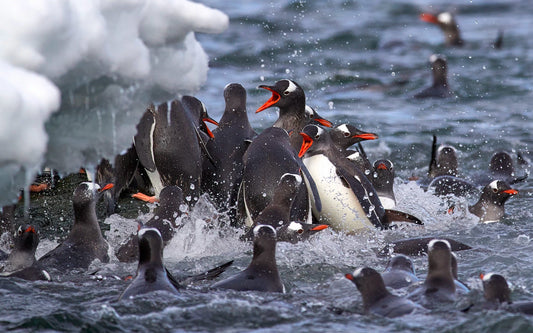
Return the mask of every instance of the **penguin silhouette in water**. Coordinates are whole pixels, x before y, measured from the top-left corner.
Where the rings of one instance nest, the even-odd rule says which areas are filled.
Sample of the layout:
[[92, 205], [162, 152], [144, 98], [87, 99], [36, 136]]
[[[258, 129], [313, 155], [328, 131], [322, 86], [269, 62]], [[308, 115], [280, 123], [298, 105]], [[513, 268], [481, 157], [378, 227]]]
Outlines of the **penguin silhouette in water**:
[[[176, 228], [180, 226], [176, 224], [176, 219], [181, 216], [185, 203], [181, 189], [177, 186], [167, 186], [161, 191], [159, 199], [159, 206], [155, 208], [153, 217], [145, 223], [146, 227], [154, 228], [159, 231], [165, 245], [171, 240]], [[124, 242], [123, 242], [115, 252], [116, 257], [122, 262], [132, 262], [138, 260], [138, 239], [136, 234], [131, 236]]]
[[238, 274], [214, 284], [211, 288], [228, 289], [232, 289], [242, 291], [246, 291], [285, 292], [285, 288], [278, 272], [276, 261], [276, 231], [272, 226], [266, 225], [257, 225], [254, 229], [253, 254], [252, 261], [246, 269]]
[[179, 278], [174, 277], [164, 265], [162, 260], [163, 254], [163, 242], [160, 231], [155, 228], [140, 227], [137, 235], [138, 245], [138, 266], [136, 276], [130, 284], [119, 297], [119, 300], [130, 297], [156, 291], [165, 291], [171, 294], [178, 294], [180, 289], [185, 288], [188, 283], [204, 280], [209, 280], [217, 277], [227, 269], [234, 261], [231, 261], [216, 267], [206, 272], [191, 276], [187, 276]]
[[[293, 243], [307, 239], [312, 235], [319, 231], [326, 229], [328, 225], [302, 223], [290, 220], [290, 212], [292, 203], [296, 197], [299, 188], [302, 183], [302, 177], [298, 174], [285, 173], [281, 178], [273, 196], [272, 200], [263, 211], [262, 210], [254, 221], [255, 225], [270, 225], [276, 229], [277, 235], [277, 241], [285, 241]], [[244, 239], [253, 239], [253, 227], [244, 235]]]
[[321, 208], [320, 198], [316, 190], [316, 186], [306, 167], [298, 157], [291, 145], [289, 135], [283, 128], [271, 127], [266, 129], [254, 139], [244, 156], [244, 166], [242, 182], [239, 191], [239, 202], [241, 215], [246, 219], [245, 224], [250, 227], [255, 225], [254, 221], [273, 199], [274, 193], [281, 177], [287, 173], [304, 175], [305, 182], [309, 184], [308, 188], [303, 183], [299, 186], [304, 195], [298, 194], [291, 206], [291, 220], [302, 221], [310, 223], [311, 219], [310, 201], [313, 201], [313, 206]]
[[103, 237], [97, 220], [95, 208], [96, 202], [106, 190], [112, 188], [113, 184], [108, 184], [102, 188], [97, 184], [93, 183], [83, 182], [75, 189], [72, 199], [74, 212], [74, 223], [71, 230], [65, 240], [54, 249], [47, 253], [38, 260], [37, 264], [46, 269], [53, 268], [65, 273], [75, 269], [87, 269], [91, 263], [96, 259], [106, 263], [109, 261], [108, 250], [108, 245]]
[[[413, 238], [395, 241], [387, 245], [382, 249], [379, 252], [380, 255], [389, 255], [393, 253], [408, 255], [413, 256], [418, 256], [427, 254], [428, 250], [428, 244], [436, 237], [423, 237], [419, 238]], [[472, 247], [466, 244], [462, 243], [450, 238], [439, 238], [445, 240], [450, 244], [452, 251], [459, 251], [472, 249]]]
[[518, 191], [512, 188], [506, 183], [500, 180], [495, 180], [485, 186], [477, 203], [469, 207], [469, 211], [480, 218], [480, 221], [484, 223], [497, 222], [505, 215], [504, 204], [510, 197], [518, 194]]
[[[135, 146], [140, 163], [145, 168], [154, 189], [155, 197], [159, 197], [160, 192], [165, 186], [176, 185], [181, 188], [188, 203], [192, 204], [197, 200], [200, 190], [202, 167], [202, 149], [199, 140], [198, 126], [199, 120], [184, 108], [179, 99], [160, 104], [157, 108], [153, 105], [149, 107], [142, 117], [137, 127], [137, 133], [134, 138]], [[151, 198], [144, 198], [147, 202]]]
[[423, 98], [446, 98], [454, 95], [450, 89], [447, 78], [447, 62], [445, 57], [441, 55], [437, 55], [433, 54], [429, 59], [432, 67], [432, 72], [433, 82], [431, 86], [415, 94], [414, 97], [418, 99]]
[[303, 140], [299, 155], [316, 183], [322, 202], [322, 210], [318, 211], [313, 206], [313, 214], [322, 222], [328, 224], [335, 229], [349, 232], [353, 232], [372, 227], [388, 228], [393, 221], [402, 221], [423, 224], [419, 219], [408, 214], [392, 210], [385, 210], [380, 201], [372, 184], [359, 169], [336, 149], [332, 148], [333, 143], [327, 132], [315, 125], [307, 125], [301, 133]]
[[479, 175], [473, 177], [475, 183], [483, 186], [495, 180], [501, 180], [511, 185], [525, 180], [529, 177], [527, 172], [520, 176], [517, 176], [514, 166], [513, 160], [510, 154], [504, 151], [500, 151], [493, 154], [489, 163], [488, 173], [484, 172], [483, 174]]
[[20, 226], [14, 236], [14, 248], [5, 261], [0, 267], [0, 271], [2, 275], [23, 269], [31, 266], [36, 262], [35, 254], [39, 241], [39, 237], [33, 226], [28, 225], [26, 226]]
[[394, 289], [398, 289], [406, 287], [418, 282], [418, 278], [416, 276], [414, 265], [411, 259], [406, 256], [400, 254], [395, 256], [391, 258], [385, 270], [381, 275], [386, 286]]
[[353, 272], [353, 274], [346, 274], [345, 277], [354, 283], [361, 294], [363, 302], [363, 306], [365, 314], [372, 314], [392, 318], [401, 316], [412, 313], [416, 310], [422, 310], [422, 308], [408, 299], [391, 294], [387, 289], [381, 275], [373, 269], [368, 267], [364, 267]]
[[236, 207], [238, 191], [242, 178], [243, 170], [244, 166], [243, 161], [243, 156], [256, 134], [249, 122], [246, 110], [246, 91], [242, 85], [235, 83], [231, 83], [226, 86], [224, 90], [224, 98], [226, 103], [224, 113], [218, 124], [218, 126], [213, 132], [214, 137], [209, 140], [206, 145], [207, 149], [213, 160], [213, 163], [204, 160], [203, 164], [202, 187], [211, 197], [218, 208], [223, 211], [227, 211], [231, 219], [235, 218], [236, 214]]

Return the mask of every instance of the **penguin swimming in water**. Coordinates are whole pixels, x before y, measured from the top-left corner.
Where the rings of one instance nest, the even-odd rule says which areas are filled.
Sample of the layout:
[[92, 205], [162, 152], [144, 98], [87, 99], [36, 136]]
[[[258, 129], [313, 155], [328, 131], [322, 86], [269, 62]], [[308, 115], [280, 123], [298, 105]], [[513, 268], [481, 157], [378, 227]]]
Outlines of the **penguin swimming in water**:
[[365, 314], [373, 314], [391, 318], [397, 317], [412, 313], [416, 310], [423, 310], [420, 306], [405, 298], [391, 294], [387, 289], [381, 275], [373, 269], [368, 267], [364, 267], [353, 272], [353, 274], [346, 274], [345, 277], [354, 283], [362, 296], [363, 302], [363, 306]]
[[385, 270], [381, 275], [386, 286], [394, 289], [398, 289], [406, 287], [414, 283], [418, 282], [418, 278], [416, 276], [414, 265], [411, 259], [404, 255], [400, 254], [395, 256], [391, 258]]
[[14, 236], [14, 248], [5, 261], [0, 267], [0, 271], [2, 275], [23, 269], [31, 266], [36, 262], [35, 254], [39, 241], [39, 237], [33, 226], [28, 225], [26, 226], [20, 226], [17, 230]]
[[446, 46], [463, 46], [464, 42], [461, 37], [459, 27], [455, 19], [454, 15], [450, 12], [442, 12], [436, 15], [428, 13], [423, 13], [419, 16], [422, 21], [437, 25], [444, 33], [445, 41]]
[[95, 208], [96, 202], [106, 190], [112, 188], [113, 184], [108, 184], [102, 188], [97, 184], [93, 183], [83, 182], [76, 187], [72, 199], [74, 211], [74, 223], [68, 235], [65, 240], [55, 248], [41, 257], [36, 264], [46, 269], [53, 268], [58, 270], [64, 273], [74, 269], [87, 269], [92, 262], [97, 259], [105, 263], [109, 262], [108, 249], [108, 244], [103, 237], [97, 220]]
[[313, 206], [313, 214], [322, 222], [328, 224], [337, 230], [352, 232], [373, 227], [382, 228], [389, 228], [391, 221], [402, 221], [423, 224], [420, 220], [408, 214], [384, 209], [371, 183], [360, 170], [336, 149], [332, 148], [332, 142], [327, 132], [315, 125], [307, 125], [301, 133], [303, 141], [299, 154], [303, 163], [308, 169], [315, 182], [322, 201], [322, 210], [318, 211]]
[[251, 262], [247, 268], [238, 274], [214, 284], [211, 288], [226, 289], [232, 289], [242, 291], [249, 291], [278, 292], [285, 293], [285, 288], [282, 282], [277, 268], [276, 259], [276, 231], [272, 226], [266, 225], [258, 225], [254, 227], [253, 257]]
[[506, 183], [500, 180], [495, 180], [485, 186], [477, 203], [469, 207], [469, 211], [480, 218], [480, 221], [484, 223], [497, 222], [503, 217], [505, 213], [504, 206], [505, 202], [512, 196], [517, 195], [518, 191], [512, 188]]
[[373, 185], [379, 197], [382, 204], [385, 209], [393, 209], [396, 205], [396, 201], [393, 188], [394, 182], [395, 172], [393, 163], [389, 160], [382, 159], [374, 162], [373, 167], [373, 172], [370, 178]]
[[453, 94], [449, 87], [447, 76], [447, 62], [445, 57], [441, 55], [432, 54], [429, 59], [431, 63], [432, 69], [433, 82], [431, 86], [415, 94], [414, 97], [418, 99], [423, 98], [447, 98], [453, 96]]
[[[182, 214], [183, 205], [185, 205], [182, 190], [177, 186], [167, 186], [161, 191], [159, 201], [159, 206], [155, 208], [153, 217], [144, 224], [145, 227], [157, 229], [160, 233], [165, 246], [170, 240], [171, 240], [177, 227], [176, 221]], [[116, 257], [122, 262], [132, 262], [138, 260], [138, 239], [136, 234], [131, 236], [118, 247], [115, 252]]]
[[246, 91], [242, 85], [236, 83], [232, 83], [227, 85], [224, 89], [225, 108], [224, 113], [218, 124], [218, 126], [213, 132], [214, 137], [207, 142], [206, 147], [214, 162], [204, 161], [203, 166], [202, 183], [202, 187], [211, 197], [218, 208], [227, 211], [231, 219], [235, 218], [236, 214], [235, 210], [238, 192], [242, 179], [243, 169], [243, 157], [251, 142], [257, 134], [250, 125], [246, 110]]
[[[395, 241], [387, 245], [382, 249], [379, 252], [380, 255], [389, 255], [395, 253], [413, 256], [418, 256], [427, 254], [428, 250], [428, 244], [436, 237], [423, 237], [421, 238], [413, 238]], [[440, 237], [439, 239], [445, 240], [450, 244], [452, 251], [459, 251], [472, 249], [472, 247], [466, 244], [462, 243], [450, 238], [446, 238]]]
[[502, 275], [494, 273], [490, 273], [486, 274], [480, 274], [480, 278], [482, 279], [484, 293], [484, 297], [487, 302], [484, 307], [490, 309], [501, 309], [517, 313], [522, 313], [530, 315], [533, 315], [533, 302], [529, 301], [513, 302], [511, 298], [511, 291], [506, 280]]

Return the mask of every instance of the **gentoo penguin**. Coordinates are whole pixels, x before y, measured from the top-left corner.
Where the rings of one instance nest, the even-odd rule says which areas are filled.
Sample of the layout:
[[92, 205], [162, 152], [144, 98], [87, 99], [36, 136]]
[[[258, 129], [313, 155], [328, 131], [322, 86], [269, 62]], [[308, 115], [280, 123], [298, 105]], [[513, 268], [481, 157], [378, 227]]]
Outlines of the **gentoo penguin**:
[[91, 262], [98, 258], [102, 262], [109, 262], [108, 249], [108, 244], [103, 237], [97, 219], [95, 209], [96, 202], [105, 191], [111, 188], [114, 184], [108, 184], [102, 188], [97, 184], [93, 183], [83, 182], [75, 190], [73, 194], [74, 223], [70, 232], [64, 241], [55, 248], [40, 258], [37, 263], [44, 268], [54, 268], [63, 272], [67, 272], [73, 269], [87, 269]]
[[303, 140], [299, 154], [316, 184], [322, 205], [322, 210], [318, 212], [313, 205], [313, 213], [320, 222], [328, 224], [334, 229], [352, 232], [374, 227], [387, 228], [393, 220], [410, 222], [422, 224], [420, 220], [407, 214], [384, 209], [374, 188], [370, 182], [362, 172], [338, 150], [333, 148], [333, 144], [329, 135], [326, 131], [315, 125], [307, 125], [300, 134]]
[[437, 147], [437, 137], [433, 134], [433, 140], [431, 158], [428, 171], [428, 177], [433, 178], [444, 175], [457, 176], [458, 172], [458, 162], [456, 150], [453, 146], [443, 145]]
[[200, 100], [193, 96], [183, 96], [181, 101], [185, 110], [189, 112], [195, 122], [197, 127], [201, 132], [205, 134], [210, 138], [214, 138], [214, 134], [207, 126], [206, 121], [217, 126], [219, 125], [217, 121], [210, 117], [204, 104]]
[[211, 197], [219, 209], [228, 211], [231, 218], [235, 217], [235, 209], [238, 191], [242, 177], [244, 165], [243, 164], [243, 156], [256, 134], [249, 122], [246, 110], [246, 91], [242, 85], [235, 83], [230, 83], [224, 89], [224, 97], [226, 104], [223, 116], [218, 123], [218, 127], [213, 132], [214, 137], [208, 141], [206, 147], [214, 162], [204, 161], [202, 179], [202, 187]]
[[305, 106], [306, 118], [308, 119], [308, 123], [311, 123], [316, 122], [316, 123], [326, 127], [332, 127], [332, 123], [326, 119], [320, 116], [315, 110], [315, 109], [307, 105]]
[[452, 257], [451, 246], [446, 240], [438, 239], [434, 239], [428, 243], [428, 272], [422, 288], [424, 296], [434, 300], [445, 301], [451, 301], [455, 300], [456, 289], [454, 279], [452, 272]]
[[[329, 134], [334, 145], [349, 159], [355, 163], [359, 170], [363, 171], [371, 180], [370, 174], [372, 170], [372, 165], [368, 159], [365, 152], [359, 143], [366, 140], [373, 140], [378, 139], [378, 134], [366, 132], [360, 130], [354, 126], [349, 124], [342, 124], [330, 130]], [[347, 149], [357, 143], [359, 144], [356, 150]]]
[[386, 286], [394, 289], [398, 289], [406, 287], [414, 283], [418, 282], [418, 278], [416, 276], [414, 265], [411, 259], [406, 256], [400, 254], [395, 256], [391, 258], [385, 270], [381, 275]]
[[[161, 191], [159, 199], [159, 206], [154, 209], [154, 214], [152, 218], [144, 224], [145, 227], [154, 228], [160, 232], [162, 239], [165, 245], [173, 238], [175, 228], [179, 226], [176, 223], [176, 219], [182, 215], [182, 210], [185, 203], [182, 191], [178, 186], [167, 186]], [[137, 260], [139, 251], [138, 248], [138, 240], [137, 235], [131, 235], [126, 241], [121, 244], [115, 252], [116, 257], [122, 262], [132, 262]]]
[[155, 196], [159, 197], [161, 190], [167, 185], [177, 185], [182, 189], [186, 198], [189, 203], [194, 203], [199, 195], [200, 190], [202, 167], [202, 151], [197, 126], [198, 120], [190, 112], [186, 111], [179, 99], [160, 104], [157, 108], [153, 105], [149, 107], [142, 117], [137, 127], [137, 133], [134, 138], [134, 143], [140, 163], [145, 168], [154, 189]]
[[432, 71], [433, 81], [432, 86], [425, 89], [415, 94], [413, 98], [444, 98], [451, 97], [453, 94], [450, 89], [447, 79], [447, 62], [445, 57], [441, 55], [432, 54], [429, 59], [432, 67]]
[[[278, 185], [275, 190], [272, 199], [265, 209], [258, 214], [254, 221], [255, 225], [270, 225], [276, 229], [277, 237], [277, 241], [287, 241], [293, 243], [306, 239], [313, 234], [328, 227], [327, 225], [301, 223], [290, 220], [290, 213], [292, 204], [302, 183], [302, 177], [298, 174], [285, 173], [281, 178]], [[253, 239], [252, 227], [244, 238], [248, 239]]]
[[460, 35], [459, 27], [457, 23], [453, 14], [449, 12], [442, 12], [436, 15], [428, 13], [422, 13], [419, 18], [423, 21], [437, 25], [443, 31], [445, 38], [445, 42], [447, 46], [462, 46], [464, 43]]
[[395, 175], [394, 166], [390, 160], [382, 159], [374, 162], [373, 167], [373, 172], [371, 177], [371, 181], [377, 193], [382, 204], [385, 209], [393, 209], [396, 205], [396, 201], [393, 188]]
[[353, 272], [353, 274], [348, 273], [344, 276], [354, 283], [362, 296], [364, 312], [370, 314], [393, 318], [409, 314], [418, 309], [422, 309], [421, 307], [409, 300], [392, 294], [388, 291], [381, 275], [375, 270], [368, 267], [364, 267]]
[[516, 176], [515, 171], [513, 160], [510, 154], [504, 151], [500, 151], [493, 154], [489, 163], [489, 172], [478, 176], [473, 178], [476, 183], [481, 185], [486, 184], [494, 180], [501, 180], [511, 185], [525, 180], [529, 177], [527, 172], [521, 176]]
[[505, 202], [512, 196], [518, 194], [517, 190], [511, 188], [506, 182], [499, 180], [495, 180], [485, 186], [477, 203], [469, 207], [469, 211], [480, 218], [480, 222], [486, 223], [497, 222], [505, 215], [504, 206]]
[[253, 254], [252, 261], [246, 269], [238, 274], [214, 284], [212, 288], [231, 289], [242, 291], [250, 291], [248, 290], [271, 292], [285, 292], [285, 288], [281, 280], [277, 267], [275, 254], [276, 250], [276, 231], [272, 226], [266, 225], [257, 225], [254, 229]]
[[5, 263], [0, 268], [1, 273], [9, 273], [29, 267], [35, 263], [35, 252], [39, 242], [39, 238], [33, 226], [26, 225], [28, 226], [20, 226], [14, 236], [14, 248], [8, 257]]
[[[243, 176], [239, 193], [239, 202], [241, 214], [246, 218], [246, 225], [250, 227], [254, 225], [254, 220], [268, 205], [272, 200], [275, 190], [282, 175], [287, 173], [304, 175], [304, 181], [310, 186], [312, 195], [308, 195], [306, 185], [300, 185], [305, 195], [301, 196], [294, 200], [291, 207], [291, 219], [311, 223], [310, 212], [310, 201], [314, 202], [314, 206], [321, 208], [320, 198], [316, 190], [316, 186], [307, 169], [291, 146], [289, 135], [285, 129], [275, 127], [271, 127], [266, 129], [254, 139], [244, 155], [244, 165]], [[293, 210], [298, 212], [293, 214]]]
[[170, 277], [168, 272], [165, 268], [162, 261], [163, 251], [163, 242], [159, 230], [152, 228], [141, 228], [138, 233], [138, 246], [139, 256], [137, 272], [135, 277], [131, 283], [120, 296], [119, 300], [137, 295], [155, 291], [165, 291], [171, 294], [178, 294], [178, 290], [179, 286], [176, 282], [174, 278]]
[[[413, 238], [402, 240], [392, 242], [379, 251], [379, 255], [389, 255], [395, 253], [413, 256], [425, 255], [428, 251], [428, 244], [436, 237], [424, 237], [422, 238]], [[458, 251], [467, 250], [473, 248], [468, 245], [457, 241], [450, 238], [439, 238], [445, 240], [450, 244], [452, 251]]]
[[[291, 144], [294, 149], [298, 150], [302, 143], [302, 139], [298, 134], [303, 128], [306, 125], [312, 121], [307, 115], [306, 110], [306, 100], [304, 91], [297, 83], [291, 80], [284, 79], [276, 82], [274, 86], [261, 85], [258, 87], [271, 91], [272, 95], [270, 99], [257, 109], [256, 113], [276, 105], [279, 109], [279, 116], [273, 126], [285, 129], [287, 132], [292, 133], [291, 138]], [[330, 123], [322, 122], [323, 125], [330, 127]]]
[[533, 313], [533, 302], [529, 301], [512, 302], [510, 289], [506, 280], [502, 275], [494, 273], [490, 273], [486, 274], [481, 274], [480, 277], [482, 279], [485, 299], [488, 303], [485, 307], [492, 309], [501, 308], [513, 312], [517, 312], [532, 315]]

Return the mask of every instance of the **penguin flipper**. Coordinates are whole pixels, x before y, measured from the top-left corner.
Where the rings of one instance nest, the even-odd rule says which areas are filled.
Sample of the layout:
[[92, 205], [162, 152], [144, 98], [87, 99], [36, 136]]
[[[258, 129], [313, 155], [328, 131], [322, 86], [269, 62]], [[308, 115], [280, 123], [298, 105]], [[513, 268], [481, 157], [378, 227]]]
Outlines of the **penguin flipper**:
[[152, 172], [156, 171], [156, 167], [152, 152], [152, 127], [156, 127], [156, 123], [154, 115], [155, 111], [155, 106], [152, 104], [146, 111], [141, 118], [137, 126], [137, 133], [134, 137], [134, 144], [137, 155], [141, 164], [148, 170]]
[[296, 159], [299, 165], [300, 169], [301, 173], [302, 172], [306, 182], [308, 183], [310, 188], [311, 188], [312, 196], [315, 202], [315, 207], [318, 212], [321, 212], [322, 208], [321, 200], [318, 191], [316, 184], [313, 179], [307, 168], [301, 160], [301, 159], [298, 158]]
[[220, 265], [215, 267], [205, 272], [198, 274], [186, 277], [185, 279], [181, 281], [181, 283], [188, 284], [194, 282], [206, 280], [211, 280], [217, 277], [225, 271], [228, 267], [232, 265], [234, 261], [232, 260]]
[[202, 136], [199, 130], [195, 125], [194, 128], [197, 136], [199, 145], [202, 151], [214, 167], [215, 166], [215, 161], [213, 158], [210, 154], [207, 148], [207, 143]]
[[366, 216], [373, 225], [378, 228], [383, 228], [385, 227], [381, 221], [376, 211], [376, 208], [369, 199], [361, 200], [361, 198], [369, 198], [368, 192], [358, 179], [354, 175], [350, 175], [347, 171], [341, 168], [336, 169], [337, 174], [345, 185], [350, 188], [358, 200], [366, 215]]
[[395, 210], [389, 209], [385, 209], [387, 225], [388, 224], [392, 222], [405, 222], [412, 223], [420, 225], [424, 225], [424, 224], [421, 220], [414, 216], [407, 213], [402, 212]]
[[165, 267], [165, 269], [167, 277], [172, 285], [178, 290], [183, 288], [185, 287], [181, 285], [175, 277], [171, 274], [169, 270]]

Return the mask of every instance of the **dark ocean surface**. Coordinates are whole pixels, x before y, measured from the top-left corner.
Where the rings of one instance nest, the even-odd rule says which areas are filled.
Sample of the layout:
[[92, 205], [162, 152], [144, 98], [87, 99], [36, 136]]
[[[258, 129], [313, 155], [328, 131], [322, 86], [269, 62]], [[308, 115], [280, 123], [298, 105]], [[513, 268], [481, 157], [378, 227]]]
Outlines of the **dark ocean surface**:
[[[396, 172], [395, 190], [399, 209], [417, 216], [426, 223], [423, 227], [404, 226], [390, 231], [373, 230], [357, 236], [325, 230], [309, 241], [295, 245], [278, 243], [277, 259], [281, 276], [287, 288], [287, 294], [220, 291], [209, 290], [209, 283], [198, 283], [176, 297], [157, 293], [119, 302], [115, 301], [128, 284], [124, 277], [135, 273], [136, 264], [111, 263], [92, 267], [102, 269], [96, 275], [76, 274], [54, 282], [30, 282], [14, 279], [0, 279], [1, 310], [0, 331], [168, 332], [172, 331], [343, 332], [417, 331], [452, 332], [533, 332], [533, 317], [501, 311], [473, 310], [466, 313], [458, 311], [466, 302], [483, 300], [479, 273], [498, 272], [508, 278], [514, 300], [533, 300], [533, 178], [513, 186], [520, 192], [506, 203], [507, 216], [499, 223], [482, 224], [465, 210], [466, 205], [475, 201], [476, 197], [442, 199], [424, 191], [407, 178], [426, 175], [431, 151], [432, 135], [437, 135], [440, 143], [454, 145], [458, 151], [460, 175], [471, 177], [486, 171], [492, 154], [501, 150], [509, 151], [515, 160], [518, 152], [531, 161], [533, 142], [533, 38], [533, 2], [527, 0], [507, 1], [331, 1], [204, 1], [207, 5], [222, 10], [230, 16], [230, 28], [221, 35], [196, 35], [211, 59], [207, 84], [195, 95], [204, 102], [212, 118], [219, 119], [224, 109], [223, 87], [230, 82], [240, 83], [248, 90], [248, 111], [250, 122], [259, 131], [271, 125], [278, 116], [274, 107], [255, 115], [254, 111], [270, 97], [270, 93], [255, 87], [289, 77], [305, 89], [308, 104], [334, 124], [351, 123], [366, 131], [379, 133], [380, 139], [363, 144], [371, 160], [386, 158], [393, 160]], [[415, 236], [449, 237], [471, 245], [473, 250], [458, 252], [459, 278], [473, 288], [472, 292], [454, 304], [446, 304], [429, 311], [392, 319], [363, 315], [361, 295], [343, 275], [365, 265], [383, 271], [389, 259], [376, 255], [377, 251], [390, 241]], [[222, 276], [228, 276], [246, 267], [251, 260], [251, 244], [239, 241], [240, 230], [221, 228], [216, 210], [203, 198], [190, 214], [190, 220], [165, 249], [165, 262], [172, 272], [197, 273], [234, 258], [236, 263]], [[41, 233], [40, 256], [53, 247], [68, 231], [72, 220], [70, 194], [77, 177], [72, 177], [63, 197], [43, 196], [32, 199], [32, 215]], [[116, 246], [126, 234], [136, 229], [135, 218], [149, 220], [151, 208], [124, 198], [121, 213], [101, 221], [111, 246]], [[449, 84], [455, 96], [447, 99], [413, 99], [412, 95], [431, 84], [429, 57], [436, 52], [448, 58]], [[466, 44], [461, 48], [445, 48], [443, 34], [437, 27], [418, 20], [422, 11], [451, 10], [455, 12]], [[423, 277], [427, 270], [427, 257], [415, 257], [418, 276]], [[503, 48], [494, 50], [491, 45], [500, 30], [504, 31]], [[451, 200], [458, 207], [452, 216], [445, 213]]]

